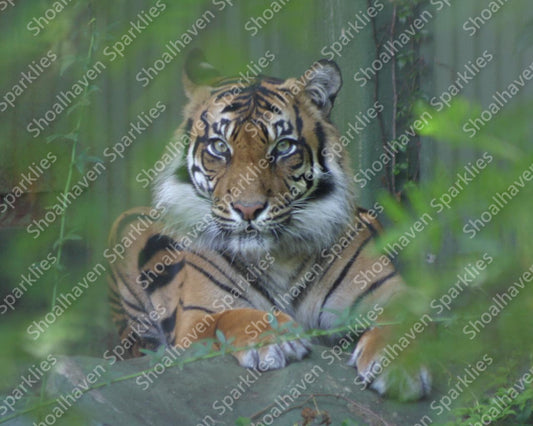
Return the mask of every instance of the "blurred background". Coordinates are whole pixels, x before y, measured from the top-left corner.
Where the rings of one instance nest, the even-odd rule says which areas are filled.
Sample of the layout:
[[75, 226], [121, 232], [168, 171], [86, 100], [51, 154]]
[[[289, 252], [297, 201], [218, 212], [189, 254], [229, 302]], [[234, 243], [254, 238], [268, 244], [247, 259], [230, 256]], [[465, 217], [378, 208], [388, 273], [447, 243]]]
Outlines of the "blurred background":
[[[413, 301], [413, 312], [429, 312], [436, 326], [420, 347], [438, 368], [443, 394], [452, 375], [489, 352], [496, 366], [465, 395], [458, 421], [473, 422], [484, 412], [489, 397], [513, 384], [532, 364], [533, 294], [527, 270], [533, 271], [533, 223], [531, 219], [533, 187], [525, 171], [533, 165], [530, 70], [533, 70], [533, 9], [529, 0], [470, 1], [424, 0], [282, 0], [247, 2], [240, 0], [186, 1], [42, 1], [0, 2], [0, 76], [0, 336], [0, 382], [8, 391], [23, 370], [52, 353], [98, 356], [117, 341], [107, 305], [105, 248], [108, 231], [114, 219], [126, 208], [150, 204], [149, 168], [157, 168], [167, 142], [181, 121], [185, 97], [181, 84], [181, 70], [186, 53], [193, 47], [201, 48], [210, 62], [225, 75], [264, 74], [283, 78], [301, 75], [314, 61], [324, 57], [337, 61], [345, 79], [331, 117], [345, 138], [352, 162], [361, 206], [380, 210], [389, 230], [382, 240], [384, 246], [399, 240], [425, 212], [431, 216], [426, 227], [402, 249], [397, 260], [407, 282], [427, 298]], [[529, 387], [500, 420], [526, 422], [530, 418], [532, 393]], [[62, 312], [57, 306], [63, 293], [75, 291], [82, 291]], [[459, 276], [477, 268], [471, 283], [454, 293]], [[513, 293], [505, 306], [493, 310], [494, 296]], [[514, 194], [499, 204], [492, 198], [505, 191]], [[400, 142], [402, 148], [390, 155], [390, 146]], [[379, 111], [377, 118], [368, 119], [371, 107]], [[509, 287], [518, 281], [517, 294]], [[516, 180], [518, 191], [508, 189]]]

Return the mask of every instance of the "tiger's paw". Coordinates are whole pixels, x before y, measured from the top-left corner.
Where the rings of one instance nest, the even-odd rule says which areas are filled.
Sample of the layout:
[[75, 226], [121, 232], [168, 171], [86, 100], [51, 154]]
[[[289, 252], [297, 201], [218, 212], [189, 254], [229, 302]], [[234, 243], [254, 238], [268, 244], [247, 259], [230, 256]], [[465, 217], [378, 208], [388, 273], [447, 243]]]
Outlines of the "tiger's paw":
[[310, 342], [305, 339], [301, 339], [280, 343], [270, 344], [260, 348], [241, 351], [234, 354], [241, 366], [248, 368], [256, 369], [260, 371], [265, 371], [275, 369], [279, 369], [285, 367], [290, 361], [303, 359], [310, 351]]
[[310, 352], [311, 345], [307, 339], [299, 339], [288, 341], [282, 341], [278, 338], [288, 333], [295, 321], [288, 315], [278, 311], [273, 315], [268, 312], [246, 308], [221, 312], [216, 327], [224, 333], [225, 338], [232, 339], [232, 345], [237, 348], [244, 348], [260, 344], [261, 346], [241, 350], [233, 353], [241, 366], [262, 371], [283, 368], [291, 361], [300, 360]]
[[359, 375], [355, 380], [356, 384], [361, 385], [365, 388], [369, 387], [382, 395], [402, 401], [412, 401], [421, 399], [430, 394], [432, 379], [429, 370], [423, 366], [415, 366], [406, 365], [384, 353], [379, 329], [373, 329], [364, 334], [360, 339], [347, 364], [356, 367]]

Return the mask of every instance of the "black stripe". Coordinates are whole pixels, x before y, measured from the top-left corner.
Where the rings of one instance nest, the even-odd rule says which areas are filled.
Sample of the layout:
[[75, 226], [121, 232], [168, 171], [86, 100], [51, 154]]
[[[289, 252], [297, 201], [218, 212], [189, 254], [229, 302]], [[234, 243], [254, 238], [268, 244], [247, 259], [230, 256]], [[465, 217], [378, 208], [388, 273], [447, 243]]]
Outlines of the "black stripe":
[[[139, 304], [139, 305], [144, 307], [144, 303], [143, 302], [135, 292], [131, 290], [132, 289], [128, 286], [127, 281], [124, 277], [120, 271], [116, 270], [115, 272], [118, 276], [118, 277], [122, 282], [124, 286], [133, 297]], [[126, 300], [121, 296], [120, 299], [122, 300]]]
[[334, 282], [331, 287], [324, 299], [322, 303], [320, 312], [319, 317], [319, 323], [320, 325], [322, 314], [323, 314], [323, 310], [329, 298], [337, 288], [341, 284], [348, 272], [351, 267], [358, 257], [362, 250], [366, 245], [372, 238], [371, 236], [362, 242], [362, 243], [358, 248], [352, 257], [347, 263], [344, 267], [340, 274]]
[[369, 222], [366, 220], [361, 216], [361, 212], [364, 213], [368, 213], [368, 210], [359, 207], [357, 210], [357, 214], [362, 223], [367, 227], [372, 234], [374, 236], [378, 236], [379, 234], [378, 230]]
[[272, 84], [279, 85], [283, 83], [284, 81], [285, 80], [273, 77], [265, 77], [261, 76], [261, 80], [267, 83]]
[[230, 122], [230, 120], [223, 118], [224, 119], [220, 119], [220, 121], [216, 122], [213, 123], [212, 128], [214, 133], [220, 136], [225, 137], [225, 133], [222, 133], [222, 128], [223, 126], [226, 130], [227, 128], [227, 127]]
[[[139, 318], [139, 316], [135, 316], [130, 313], [129, 311], [125, 310], [124, 311], [126, 315], [129, 319], [128, 324], [142, 324], [142, 323]], [[135, 334], [140, 335], [136, 331], [132, 329], [132, 330]]]
[[[315, 279], [314, 281], [305, 283], [307, 284], [302, 288], [298, 286], [296, 288], [300, 289], [300, 292], [296, 296], [292, 298], [291, 304], [296, 310], [305, 297], [305, 296], [309, 291], [311, 287], [320, 280]], [[303, 263], [298, 270], [294, 277], [293, 281], [299, 282], [300, 274], [302, 273], [303, 269], [308, 263]], [[316, 262], [311, 265], [314, 266]], [[290, 288], [289, 293], [290, 295]]]
[[197, 265], [188, 261], [187, 260], [187, 264], [191, 266], [198, 271], [208, 278], [214, 284], [221, 289], [249, 303], [251, 302], [244, 296], [243, 296], [241, 292], [234, 288], [230, 287], [214, 278], [214, 277], [205, 270]]
[[239, 290], [244, 291], [236, 281], [231, 277], [215, 263], [211, 260], [202, 254], [195, 251], [190, 252], [199, 257], [203, 260], [209, 264], [224, 276], [231, 284], [239, 289]]
[[274, 299], [266, 289], [264, 285], [260, 285], [262, 284], [256, 281], [264, 282], [259, 275], [256, 279], [250, 281], [246, 279], [246, 267], [243, 263], [236, 259], [231, 260], [226, 253], [223, 257], [232, 265], [235, 265], [243, 277], [243, 280], [249, 284], [252, 288], [258, 292], [274, 306], [278, 307]]
[[222, 111], [222, 113], [231, 112], [235, 111], [243, 107], [244, 105], [241, 103], [237, 102], [233, 102], [225, 107]]
[[233, 129], [232, 135], [229, 136], [233, 138], [235, 139], [233, 140], [237, 140], [241, 131], [243, 127], [243, 126], [236, 124]]
[[[200, 117], [200, 118], [204, 125], [203, 130], [204, 130], [204, 134], [200, 137], [200, 135], [197, 139], [197, 141], [201, 142], [205, 142], [207, 140], [207, 136], [209, 132], [209, 126], [210, 128], [209, 122], [207, 116], [207, 110], [203, 111]], [[193, 154], [195, 155], [198, 147], [198, 144], [195, 145]]]
[[[315, 283], [320, 282], [320, 281], [322, 277], [326, 276], [327, 273], [329, 269], [335, 262], [333, 261], [329, 263], [329, 264], [323, 271], [322, 275], [316, 279], [311, 283], [308, 283], [292, 301], [292, 305], [296, 310], [301, 304]], [[326, 261], [326, 257], [322, 260]], [[322, 267], [322, 264], [319, 265]], [[315, 263], [313, 265], [317, 263], [315, 261]]]
[[168, 343], [166, 340], [162, 342], [160, 338], [153, 336], [145, 335], [140, 336], [141, 339], [140, 346], [145, 349], [153, 350], [157, 350], [160, 346], [165, 345]]
[[226, 97], [226, 95], [230, 95], [232, 98], [240, 94], [240, 90], [237, 89], [239, 88], [233, 87], [232, 88], [225, 90], [219, 93], [216, 98], [216, 101], [220, 100], [222, 97]]
[[263, 94], [263, 95], [272, 97], [272, 96], [277, 98], [285, 104], [286, 103], [286, 99], [274, 91], [271, 90], [262, 86], [260, 86], [255, 90], [259, 93]]
[[263, 285], [262, 285], [255, 281], [249, 282], [251, 281], [247, 281], [252, 287], [266, 298], [271, 304], [271, 305], [279, 308], [279, 306], [278, 306], [273, 298]]
[[121, 297], [119, 293], [118, 294], [118, 289], [116, 281], [114, 277], [112, 277], [113, 282], [116, 288], [112, 288], [111, 286], [108, 286], [108, 290], [111, 294], [110, 295], [110, 299], [113, 301], [120, 301]]
[[256, 105], [263, 109], [277, 114], [278, 113], [280, 112], [279, 108], [276, 107], [274, 110], [274, 106], [263, 97], [261, 97], [256, 95], [255, 97], [255, 101]]
[[180, 306], [184, 311], [191, 310], [199, 310], [205, 312], [209, 314], [215, 314], [216, 312], [207, 308], [201, 307], [203, 306], [191, 305], [184, 305], [183, 301], [180, 297], [179, 302]]
[[269, 89], [264, 86], [258, 85], [255, 89], [255, 91], [256, 99], [259, 92], [262, 96], [263, 94], [263, 100], [265, 100], [264, 96], [269, 97], [275, 96], [281, 99], [283, 99], [281, 96], [272, 90]]
[[168, 248], [178, 250], [183, 250], [179, 243], [171, 238], [167, 236], [159, 234], [155, 234], [149, 238], [143, 248], [140, 252], [138, 258], [138, 267], [140, 268], [148, 262], [157, 252], [162, 251]]
[[318, 141], [318, 160], [323, 172], [328, 173], [329, 171], [325, 164], [324, 154], [323, 153], [325, 146], [325, 135], [324, 130], [320, 122], [316, 122], [315, 127], [315, 133], [317, 137]]
[[397, 274], [397, 273], [398, 272], [394, 271], [379, 280], [378, 280], [371, 284], [357, 299], [352, 306], [352, 309], [359, 305], [363, 299], [376, 290], [387, 281], [391, 278]]
[[184, 133], [188, 136], [190, 136], [191, 128], [192, 130], [193, 120], [190, 118], [189, 118], [186, 123], [186, 125], [184, 129]]
[[174, 331], [176, 324], [176, 322], [177, 308], [175, 308], [170, 316], [161, 321], [161, 326], [164, 332], [169, 335]]
[[150, 295], [155, 291], [164, 287], [167, 286], [182, 269], [184, 264], [184, 260], [170, 265], [165, 265], [164, 270], [153, 278], [150, 277], [151, 273], [153, 276], [156, 272], [149, 270], [145, 270], [141, 272], [140, 276], [142, 281], [146, 282], [148, 280], [149, 284], [144, 290]]
[[[321, 276], [316, 280], [312, 283], [308, 283], [308, 284], [296, 297], [293, 301], [293, 305], [296, 309], [302, 302], [305, 298], [310, 289], [311, 289], [312, 285], [309, 285], [321, 281], [323, 277], [327, 276], [330, 269], [335, 263], [335, 261], [331, 261], [323, 270]], [[362, 228], [360, 223], [356, 221], [355, 227], [356, 225], [356, 237]], [[319, 264], [322, 268], [324, 262], [327, 262], [327, 258], [323, 258], [323, 263]]]
[[145, 311], [143, 307], [138, 305], [136, 305], [128, 301], [127, 299], [123, 298], [120, 300], [129, 308], [139, 312], [144, 313]]
[[295, 105], [293, 107], [295, 113], [296, 119], [296, 124], [297, 132], [298, 136], [301, 136], [303, 124], [303, 122], [299, 112], [299, 108]]
[[[264, 123], [261, 121], [258, 122], [259, 126], [264, 135], [265, 139], [268, 140], [268, 130]], [[261, 139], [265, 144], [267, 142], [262, 140], [264, 139]]]
[[[133, 297], [144, 309], [143, 310], [144, 313], [148, 312], [146, 308], [146, 304], [142, 301], [136, 293], [131, 290], [127, 283], [127, 281], [119, 270], [116, 270], [115, 272], [126, 288]], [[160, 328], [159, 324], [155, 324], [155, 331], [161, 335], [159, 337], [160, 341], [166, 341], [164, 334]], [[134, 317], [126, 310], [124, 310], [127, 316], [134, 322], [139, 323], [139, 319]], [[151, 302], [148, 298], [149, 305], [151, 306]], [[125, 299], [123, 298], [120, 299], [125, 301]]]
[[333, 193], [335, 186], [332, 179], [327, 175], [320, 178], [315, 188], [307, 198], [311, 200], [318, 200], [324, 198]]
[[114, 303], [112, 305], [111, 303], [110, 310], [115, 314], [121, 316], [123, 315], [123, 311], [124, 309], [120, 304]]

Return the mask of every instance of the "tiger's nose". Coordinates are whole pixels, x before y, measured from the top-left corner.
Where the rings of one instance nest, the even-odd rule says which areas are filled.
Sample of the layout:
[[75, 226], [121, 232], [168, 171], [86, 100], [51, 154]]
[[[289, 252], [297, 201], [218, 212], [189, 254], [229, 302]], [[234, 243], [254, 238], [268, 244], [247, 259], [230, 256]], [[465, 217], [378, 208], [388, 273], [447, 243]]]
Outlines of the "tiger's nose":
[[251, 221], [257, 218], [262, 211], [266, 208], [266, 203], [259, 202], [253, 203], [246, 203], [238, 201], [232, 204], [233, 209], [246, 221]]

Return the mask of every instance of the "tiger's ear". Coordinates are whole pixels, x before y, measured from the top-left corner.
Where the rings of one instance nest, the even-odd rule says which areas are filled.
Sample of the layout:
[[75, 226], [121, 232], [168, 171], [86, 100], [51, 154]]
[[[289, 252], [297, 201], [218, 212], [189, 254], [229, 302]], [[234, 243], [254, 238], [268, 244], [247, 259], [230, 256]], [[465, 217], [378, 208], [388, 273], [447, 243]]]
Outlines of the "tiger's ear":
[[182, 80], [186, 96], [190, 99], [193, 97], [195, 92], [200, 88], [204, 88], [209, 87], [220, 74], [212, 65], [207, 62], [203, 53], [200, 49], [196, 48], [189, 52], [185, 60]]
[[328, 117], [334, 104], [334, 101], [342, 85], [342, 78], [340, 70], [336, 62], [323, 59], [314, 64], [305, 74], [304, 79], [309, 74], [305, 90], [307, 94], [315, 105]]

